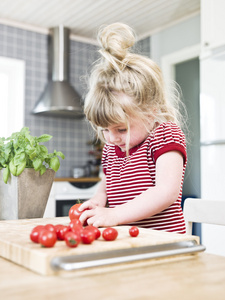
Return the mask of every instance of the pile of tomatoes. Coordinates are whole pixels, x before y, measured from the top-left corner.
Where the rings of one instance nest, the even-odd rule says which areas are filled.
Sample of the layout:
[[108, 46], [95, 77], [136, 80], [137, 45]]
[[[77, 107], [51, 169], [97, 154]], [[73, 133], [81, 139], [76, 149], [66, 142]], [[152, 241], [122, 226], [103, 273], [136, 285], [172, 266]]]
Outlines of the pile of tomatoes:
[[[64, 241], [68, 247], [77, 247], [81, 243], [86, 244], [90, 244], [101, 236], [101, 231], [96, 227], [92, 225], [87, 225], [83, 227], [79, 219], [81, 213], [78, 209], [81, 204], [74, 204], [70, 209], [69, 213], [70, 223], [67, 225], [58, 224], [56, 225], [49, 224], [45, 225], [39, 225], [33, 228], [30, 234], [30, 238], [33, 243], [38, 243], [44, 247], [53, 247], [57, 241]], [[102, 237], [107, 241], [112, 241], [116, 239], [118, 235], [118, 231], [114, 228], [108, 227], [102, 231]], [[140, 233], [137, 227], [134, 226], [130, 228], [129, 232], [131, 236], [136, 236]]]

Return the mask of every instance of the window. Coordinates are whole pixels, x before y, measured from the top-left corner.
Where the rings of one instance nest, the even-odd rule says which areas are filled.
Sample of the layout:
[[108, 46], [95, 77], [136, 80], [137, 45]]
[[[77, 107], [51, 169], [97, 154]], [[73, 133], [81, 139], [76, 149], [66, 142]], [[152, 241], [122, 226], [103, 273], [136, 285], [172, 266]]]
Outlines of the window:
[[6, 137], [10, 136], [12, 132], [19, 131], [24, 125], [24, 101], [25, 79], [25, 62], [21, 60], [13, 59], [4, 57], [0, 57], [0, 115], [1, 113], [0, 122], [0, 137]]

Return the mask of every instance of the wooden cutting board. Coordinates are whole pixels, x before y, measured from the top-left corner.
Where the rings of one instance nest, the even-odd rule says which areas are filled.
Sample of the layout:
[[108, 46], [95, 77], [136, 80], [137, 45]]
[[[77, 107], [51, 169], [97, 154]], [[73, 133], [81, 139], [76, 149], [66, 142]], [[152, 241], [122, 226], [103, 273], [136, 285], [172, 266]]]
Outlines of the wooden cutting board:
[[[37, 225], [54, 224], [54, 225], [59, 224], [69, 225], [69, 217], [59, 217], [61, 218], [43, 219], [29, 219], [4, 221], [0, 221], [0, 256], [29, 269], [43, 275], [53, 275], [59, 273], [51, 267], [51, 260], [56, 257], [67, 257], [73, 255], [80, 256], [78, 255], [90, 254], [122, 249], [135, 248], [147, 246], [194, 240], [199, 244], [199, 238], [195, 236], [190, 236], [140, 228], [140, 232], [138, 237], [134, 238], [129, 236], [129, 226], [117, 226], [118, 236], [116, 240], [110, 242], [106, 241], [101, 237], [90, 245], [81, 244], [76, 248], [71, 248], [67, 247], [64, 241], [57, 241], [54, 247], [50, 248], [46, 248], [42, 247], [38, 244], [31, 242], [29, 235], [32, 229]], [[103, 227], [99, 230], [103, 231]]]

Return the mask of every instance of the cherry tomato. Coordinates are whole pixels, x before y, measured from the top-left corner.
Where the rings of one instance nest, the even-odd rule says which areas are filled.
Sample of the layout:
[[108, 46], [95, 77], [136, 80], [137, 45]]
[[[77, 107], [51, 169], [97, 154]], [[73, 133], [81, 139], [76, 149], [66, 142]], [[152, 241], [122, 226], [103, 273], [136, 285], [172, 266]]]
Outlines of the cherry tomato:
[[131, 237], [137, 237], [139, 233], [139, 229], [135, 226], [133, 226], [129, 229], [129, 233]]
[[75, 219], [71, 220], [71, 221], [69, 225], [70, 230], [75, 233], [79, 235], [80, 236], [83, 229], [83, 227], [80, 221], [78, 220], [80, 219]]
[[68, 231], [65, 235], [64, 239], [67, 246], [72, 247], [73, 247], [73, 248], [78, 246], [81, 241], [81, 239], [80, 235], [77, 234], [71, 231], [69, 233]]
[[56, 230], [55, 231], [55, 226], [51, 224], [46, 224], [45, 226], [44, 224], [44, 229], [55, 232]]
[[57, 235], [58, 240], [64, 240], [65, 234], [70, 231], [71, 231], [69, 226], [66, 226], [64, 225], [60, 228], [59, 229]]
[[83, 228], [83, 227], [79, 219], [72, 219], [69, 224], [69, 226], [71, 229], [71, 231], [74, 227], [77, 228], [78, 227]]
[[77, 226], [73, 226], [72, 230], [71, 228], [70, 230], [75, 233], [81, 236], [81, 234], [84, 229], [85, 228], [75, 225]]
[[60, 240], [61, 240], [60, 229], [61, 229], [65, 226], [61, 224], [56, 224], [58, 225], [54, 225], [56, 234], [57, 235], [57, 239]]
[[44, 225], [37, 225], [39, 226], [35, 226], [32, 230], [30, 234], [30, 238], [32, 242], [37, 243], [39, 243], [39, 240], [38, 242], [40, 233], [44, 228]]
[[85, 230], [92, 230], [95, 234], [95, 239], [98, 239], [101, 235], [101, 234], [100, 230], [96, 227], [92, 225], [89, 225], [85, 227]]
[[112, 241], [116, 239], [118, 235], [118, 231], [114, 228], [109, 227], [109, 228], [104, 229], [102, 233], [103, 238], [107, 241]]
[[84, 227], [88, 226], [87, 219], [86, 219], [83, 224]]
[[82, 243], [86, 244], [90, 244], [95, 240], [95, 236], [96, 236], [94, 231], [93, 230], [89, 230], [85, 228], [81, 233], [81, 237]]
[[57, 236], [55, 232], [54, 231], [50, 231], [45, 229], [46, 230], [41, 231], [41, 233], [39, 237], [39, 242], [42, 246], [47, 247], [53, 247], [55, 244], [57, 240]]
[[77, 209], [81, 206], [81, 203], [79, 203], [74, 205], [70, 208], [69, 212], [69, 216], [70, 220], [76, 219], [80, 219], [79, 218], [82, 213], [82, 212]]

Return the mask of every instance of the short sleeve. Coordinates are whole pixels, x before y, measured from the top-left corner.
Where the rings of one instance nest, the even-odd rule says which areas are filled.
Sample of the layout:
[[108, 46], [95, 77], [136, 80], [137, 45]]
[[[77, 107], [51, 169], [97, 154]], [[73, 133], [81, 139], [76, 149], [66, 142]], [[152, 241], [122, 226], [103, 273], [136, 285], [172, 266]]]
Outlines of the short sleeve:
[[108, 146], [109, 145], [105, 144], [102, 151], [102, 157], [101, 162], [103, 170], [103, 172], [106, 176], [107, 168], [107, 162], [108, 162], [107, 158], [108, 154], [107, 156], [108, 150]]
[[152, 137], [150, 140], [150, 149], [149, 149], [153, 158], [155, 162], [158, 158], [158, 157], [167, 152], [172, 151], [179, 151], [183, 156], [184, 160], [184, 164], [185, 164], [187, 159], [186, 146], [186, 141], [185, 136], [180, 127], [176, 125], [177, 124], [170, 122], [166, 122], [168, 123], [163, 123], [159, 125], [153, 133]]

